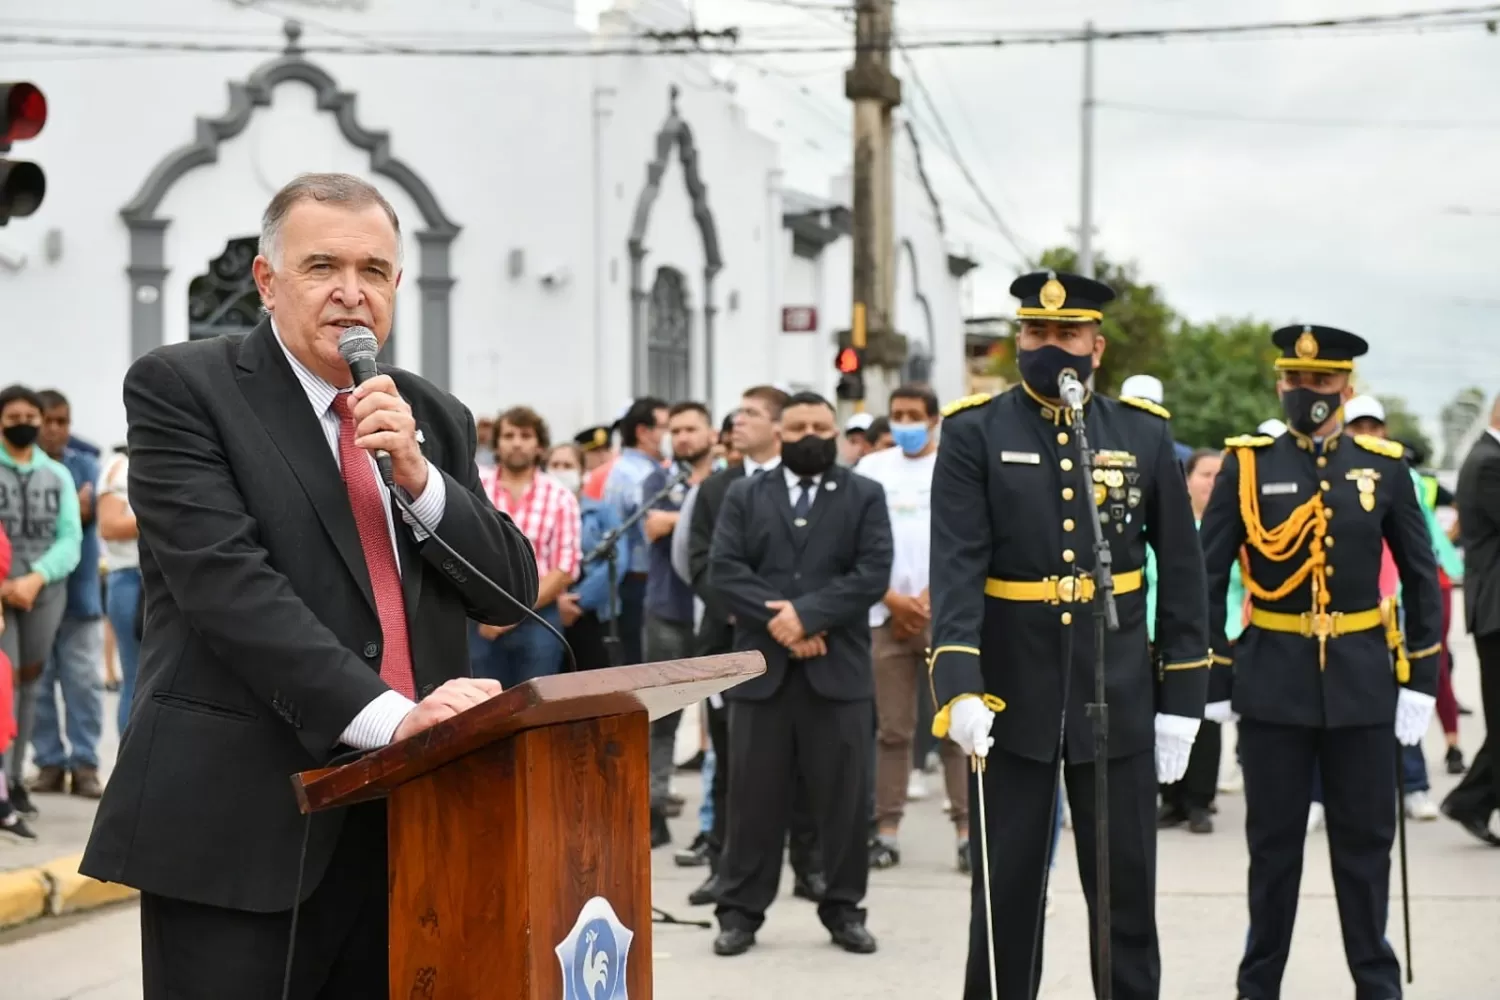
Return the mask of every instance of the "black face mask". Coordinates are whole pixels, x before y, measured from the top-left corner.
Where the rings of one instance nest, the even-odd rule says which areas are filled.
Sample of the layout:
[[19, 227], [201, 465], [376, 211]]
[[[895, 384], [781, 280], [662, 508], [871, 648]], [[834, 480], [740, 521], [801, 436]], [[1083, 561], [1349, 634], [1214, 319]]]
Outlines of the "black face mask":
[[37, 425], [29, 424], [16, 424], [4, 428], [3, 433], [6, 440], [14, 447], [18, 449], [24, 449], [34, 444], [39, 434], [40, 429]]
[[1310, 437], [1336, 412], [1341, 403], [1340, 392], [1320, 393], [1304, 387], [1286, 390], [1280, 399], [1289, 425], [1293, 430]]
[[1058, 383], [1061, 372], [1065, 369], [1072, 369], [1080, 382], [1086, 382], [1092, 373], [1093, 355], [1075, 355], [1054, 344], [1049, 344], [1040, 348], [1029, 350], [1022, 349], [1017, 351], [1017, 363], [1022, 378], [1033, 391], [1046, 398], [1061, 399], [1061, 390]]
[[820, 475], [826, 472], [834, 465], [837, 455], [837, 438], [823, 438], [813, 434], [808, 434], [797, 440], [783, 443], [781, 451], [782, 463], [793, 473], [801, 477], [811, 477]]

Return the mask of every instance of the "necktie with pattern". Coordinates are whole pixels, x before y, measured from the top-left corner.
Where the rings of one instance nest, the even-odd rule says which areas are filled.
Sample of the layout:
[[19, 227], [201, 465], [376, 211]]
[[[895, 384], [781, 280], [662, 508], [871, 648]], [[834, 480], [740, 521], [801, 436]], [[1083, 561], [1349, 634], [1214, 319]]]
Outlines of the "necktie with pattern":
[[411, 699], [416, 697], [401, 579], [386, 518], [385, 501], [367, 451], [355, 445], [355, 425], [348, 392], [335, 396], [332, 406], [340, 421], [338, 441], [341, 471], [345, 482], [364, 554], [383, 635], [383, 652], [380, 675], [391, 688]]

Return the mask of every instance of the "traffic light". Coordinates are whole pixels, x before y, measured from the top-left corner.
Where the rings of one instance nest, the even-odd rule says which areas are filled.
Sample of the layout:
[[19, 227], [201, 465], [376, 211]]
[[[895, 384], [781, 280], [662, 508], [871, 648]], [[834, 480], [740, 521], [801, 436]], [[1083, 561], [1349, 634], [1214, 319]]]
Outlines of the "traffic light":
[[44, 198], [46, 185], [44, 171], [34, 163], [9, 159], [5, 155], [13, 142], [31, 139], [40, 133], [47, 120], [47, 103], [42, 91], [30, 82], [0, 83], [0, 226], [11, 219], [29, 216], [39, 208]]
[[842, 400], [858, 401], [865, 399], [865, 389], [863, 373], [864, 361], [864, 349], [851, 346], [842, 346], [836, 354], [835, 365], [840, 377], [836, 390], [837, 397]]

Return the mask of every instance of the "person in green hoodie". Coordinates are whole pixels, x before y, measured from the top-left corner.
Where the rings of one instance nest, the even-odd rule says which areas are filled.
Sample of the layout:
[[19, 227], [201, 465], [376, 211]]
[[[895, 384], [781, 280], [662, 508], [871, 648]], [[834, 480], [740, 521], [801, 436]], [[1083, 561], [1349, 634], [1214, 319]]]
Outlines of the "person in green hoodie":
[[0, 585], [0, 604], [4, 608], [5, 627], [0, 644], [14, 667], [16, 678], [14, 704], [17, 736], [7, 752], [5, 764], [11, 802], [23, 815], [36, 815], [21, 777], [25, 750], [30, 741], [38, 679], [47, 660], [67, 604], [66, 580], [79, 563], [82, 531], [76, 484], [65, 466], [46, 455], [36, 442], [42, 426], [43, 406], [36, 392], [15, 384], [0, 391], [0, 523], [12, 545], [12, 561], [9, 575]]
[[[1219, 690], [1221, 679], [1217, 668], [1211, 678], [1205, 718], [1191, 752], [1187, 771], [1179, 782], [1161, 786], [1162, 802], [1158, 816], [1158, 828], [1166, 829], [1186, 824], [1193, 833], [1213, 832], [1212, 809], [1217, 788], [1222, 746], [1221, 723], [1229, 720], [1228, 692]], [[1185, 463], [1188, 490], [1196, 522], [1200, 523], [1222, 461], [1222, 453], [1214, 449], [1199, 449], [1192, 452]], [[1244, 594], [1237, 566], [1232, 570], [1227, 599], [1226, 636], [1232, 644], [1241, 631]], [[1154, 642], [1156, 599], [1156, 562], [1154, 553], [1148, 546], [1145, 572], [1147, 583], [1147, 635]]]

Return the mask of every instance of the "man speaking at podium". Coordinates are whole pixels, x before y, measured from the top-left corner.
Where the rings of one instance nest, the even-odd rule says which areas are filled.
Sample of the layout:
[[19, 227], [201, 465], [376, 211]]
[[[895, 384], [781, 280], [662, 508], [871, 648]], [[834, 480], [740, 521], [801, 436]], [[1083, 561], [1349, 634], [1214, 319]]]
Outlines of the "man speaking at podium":
[[[337, 348], [348, 327], [366, 326], [382, 345], [389, 335], [401, 266], [399, 223], [392, 208], [371, 185], [348, 175], [303, 175], [277, 193], [265, 212], [254, 274], [268, 318], [246, 336], [171, 344], [136, 360], [123, 382], [131, 457], [130, 500], [139, 522], [146, 625], [131, 718], [80, 869], [87, 876], [140, 888], [145, 1000], [262, 1000], [281, 996], [289, 952], [292, 999], [387, 996], [385, 807], [382, 801], [313, 815], [306, 840], [290, 777], [339, 755], [409, 737], [499, 692], [497, 682], [469, 679], [465, 620], [514, 625], [523, 613], [437, 546], [417, 519], [528, 608], [539, 584], [530, 544], [479, 490], [473, 418], [458, 401], [415, 374], [387, 367], [358, 386]], [[379, 451], [417, 518], [396, 511], [373, 454]]]

